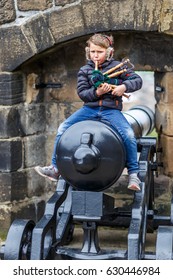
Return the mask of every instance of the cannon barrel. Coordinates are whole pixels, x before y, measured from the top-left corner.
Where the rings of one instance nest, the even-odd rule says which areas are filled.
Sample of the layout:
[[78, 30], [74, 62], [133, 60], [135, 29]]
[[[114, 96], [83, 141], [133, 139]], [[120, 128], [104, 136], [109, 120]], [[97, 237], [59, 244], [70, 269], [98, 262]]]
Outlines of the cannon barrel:
[[136, 106], [123, 113], [125, 117], [130, 124], [135, 134], [136, 138], [137, 138], [148, 135], [149, 134], [153, 131], [154, 127], [154, 113], [151, 109], [146, 106]]
[[[60, 139], [59, 143], [57, 146], [57, 164], [62, 177], [66, 181], [75, 188], [79, 190], [100, 191], [109, 188], [112, 184], [116, 182], [121, 175], [125, 167], [126, 157], [125, 149], [123, 143], [123, 142], [118, 133], [106, 124], [100, 122], [88, 120], [86, 121], [79, 122], [67, 129]], [[136, 137], [144, 136], [152, 131], [154, 127], [154, 113], [147, 106], [136, 106], [123, 113], [133, 129]]]

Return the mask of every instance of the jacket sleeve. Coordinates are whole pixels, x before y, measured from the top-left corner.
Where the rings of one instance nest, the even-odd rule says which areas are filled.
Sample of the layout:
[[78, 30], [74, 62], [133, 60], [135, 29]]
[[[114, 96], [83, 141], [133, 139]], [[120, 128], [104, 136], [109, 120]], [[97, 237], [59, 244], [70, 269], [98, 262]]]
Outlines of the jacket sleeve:
[[126, 91], [127, 93], [132, 92], [139, 90], [142, 86], [143, 82], [142, 83], [142, 78], [132, 70], [128, 69], [127, 68], [127, 72], [126, 72], [121, 75], [121, 79], [123, 80], [122, 84], [125, 84], [126, 88]]
[[99, 99], [99, 98], [96, 94], [96, 89], [89, 79], [88, 74], [81, 69], [80, 69], [77, 76], [77, 92], [82, 101], [87, 102], [95, 101]]

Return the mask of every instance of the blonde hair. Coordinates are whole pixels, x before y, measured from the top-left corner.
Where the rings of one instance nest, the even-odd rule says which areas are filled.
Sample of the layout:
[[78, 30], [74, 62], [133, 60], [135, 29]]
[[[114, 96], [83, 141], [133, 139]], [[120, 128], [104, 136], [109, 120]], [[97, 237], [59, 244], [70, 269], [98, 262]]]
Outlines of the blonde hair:
[[85, 48], [86, 54], [86, 59], [89, 60], [90, 60], [90, 44], [93, 43], [93, 44], [104, 48], [107, 49], [107, 60], [110, 60], [113, 56], [114, 49], [113, 46], [113, 37], [111, 34], [110, 36], [102, 34], [94, 34], [94, 35], [90, 37], [88, 41], [85, 43], [87, 43], [87, 47]]

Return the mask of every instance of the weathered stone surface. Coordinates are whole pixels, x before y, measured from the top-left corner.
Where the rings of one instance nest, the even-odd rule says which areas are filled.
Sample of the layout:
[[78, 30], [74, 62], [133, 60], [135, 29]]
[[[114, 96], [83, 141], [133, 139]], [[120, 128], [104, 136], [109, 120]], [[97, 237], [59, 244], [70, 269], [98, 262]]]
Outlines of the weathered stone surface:
[[169, 136], [173, 136], [173, 103], [165, 105], [165, 103], [161, 102], [158, 103], [160, 104], [157, 104], [155, 112], [156, 126], [157, 131]]
[[170, 137], [162, 134], [160, 138], [160, 142], [163, 149], [163, 152], [161, 154], [161, 159], [163, 163], [164, 173], [164, 174], [168, 176], [173, 177], [173, 145], [173, 137]]
[[[45, 117], [46, 125], [46, 134], [50, 134], [52, 133], [56, 134], [58, 126], [60, 125], [60, 119], [61, 121], [60, 114], [60, 106], [62, 106], [65, 104], [60, 105], [59, 103], [52, 102], [48, 102], [46, 106], [46, 113]], [[56, 126], [56, 130], [55, 128]]]
[[0, 187], [1, 185], [0, 192], [0, 202], [7, 202], [8, 200], [8, 203], [14, 201], [14, 200], [18, 201], [26, 198], [27, 194], [27, 181], [26, 172], [24, 171], [19, 171], [17, 172], [12, 172], [4, 173], [0, 173]]
[[41, 13], [38, 14], [30, 19], [23, 25], [22, 26], [22, 30], [35, 53], [39, 53], [51, 47], [54, 43], [54, 41], [51, 33], [48, 27], [48, 24], [45, 18]]
[[34, 55], [34, 51], [32, 50], [31, 46], [28, 41], [21, 29], [21, 26], [16, 25], [5, 28], [0, 28], [0, 39], [1, 37], [0, 44], [0, 58], [1, 56], [0, 65], [0, 71], [5, 71], [9, 72], [15, 70], [15, 68], [25, 61], [27, 60]]
[[56, 186], [38, 175], [33, 169], [28, 169], [15, 172], [5, 173], [0, 173], [0, 226], [0, 235], [7, 233], [4, 231], [8, 231], [10, 226], [14, 219], [20, 218], [21, 219], [34, 219], [32, 220], [37, 221], [43, 216], [43, 212], [45, 208], [45, 203], [53, 194], [56, 188]]
[[99, 0], [94, 1], [90, 0], [84, 0], [81, 2], [83, 11], [85, 26], [85, 33], [94, 32], [103, 30], [105, 31], [110, 29], [110, 15], [112, 7], [110, 5], [110, 1], [108, 0], [99, 1]]
[[160, 26], [159, 28], [160, 32], [163, 32], [167, 34], [173, 35], [173, 5], [172, 0], [166, 0], [162, 1], [162, 7], [160, 17]]
[[17, 1], [18, 9], [22, 11], [37, 10], [44, 10], [52, 7], [53, 5], [53, 1], [51, 0], [33, 0], [27, 1], [29, 0], [19, 0]]
[[0, 153], [1, 157], [0, 166], [0, 171], [7, 172], [16, 171], [20, 168], [22, 167], [22, 143], [20, 139], [16, 139], [14, 140], [7, 140], [9, 141], [1, 140], [0, 143]]
[[37, 199], [36, 197], [44, 197], [46, 201], [48, 199], [56, 189], [56, 182], [52, 182], [48, 179], [39, 175], [34, 169], [35, 168], [29, 168], [25, 170], [25, 172], [27, 175], [27, 195], [29, 199], [35, 197], [35, 202]]
[[21, 201], [15, 201], [11, 204], [12, 203], [1, 206], [0, 207], [0, 234], [4, 234], [4, 236], [7, 234], [12, 223], [15, 219], [27, 219], [32, 220], [36, 222], [42, 218], [43, 214], [43, 210], [45, 207], [45, 197], [42, 197], [37, 199], [35, 202], [35, 198]]
[[0, 171], [0, 187], [1, 185], [0, 190], [0, 203], [4, 202], [11, 201], [11, 179], [12, 173], [1, 173]]
[[15, 20], [16, 14], [14, 3], [14, 1], [12, 0], [1, 0], [0, 3], [0, 25], [6, 23], [11, 22]]
[[163, 88], [163, 92], [157, 92], [158, 102], [161, 101], [165, 103], [165, 105], [172, 103], [173, 105], [173, 72], [159, 73], [156, 72], [155, 75], [155, 84]]
[[140, 30], [151, 31], [158, 30], [159, 20], [159, 18], [162, 0], [150, 1], [151, 0], [143, 1], [138, 0], [136, 1], [123, 1], [119, 0], [117, 1], [110, 1], [110, 15], [111, 25], [113, 30], [121, 30], [119, 29], [126, 30]]
[[7, 138], [19, 136], [21, 135], [20, 116], [18, 109], [19, 108], [13, 107], [8, 107], [0, 106], [0, 138]]
[[12, 222], [11, 215], [11, 207], [12, 209], [11, 205], [2, 205], [4, 206], [0, 206], [0, 229], [1, 229], [0, 231], [3, 236], [6, 236], [10, 226]]
[[58, 6], [63, 6], [67, 4], [75, 3], [77, 1], [75, 0], [55, 0], [55, 5]]
[[84, 24], [84, 20], [82, 14], [81, 7], [78, 5], [72, 7], [68, 6], [70, 7], [65, 7], [61, 9], [55, 10], [53, 12], [49, 12], [44, 15], [48, 17], [49, 27], [53, 35], [55, 42], [59, 42], [70, 39], [70, 38], [74, 38], [74, 33], [76, 37], [81, 35], [86, 32], [84, 32], [85, 25]]
[[172, 41], [172, 36], [165, 36], [163, 33], [162, 35], [156, 32], [118, 32], [118, 36], [115, 32], [115, 56], [122, 57], [129, 57], [135, 65], [135, 69], [144, 71], [165, 72], [169, 71], [173, 71], [173, 64], [172, 62], [173, 58], [171, 49]]
[[24, 101], [24, 77], [22, 73], [20, 72], [13, 73], [1, 72], [0, 75], [0, 105], [11, 105], [19, 103]]
[[39, 90], [35, 88], [35, 86], [38, 75], [34, 73], [31, 73], [27, 75], [26, 84], [26, 102], [29, 104], [35, 101], [37, 101], [39, 93]]
[[22, 136], [30, 135], [45, 131], [46, 127], [45, 106], [42, 104], [35, 104], [29, 105], [25, 104], [24, 106], [15, 106], [7, 107], [1, 106], [0, 109], [0, 137], [3, 138]]
[[35, 166], [40, 165], [44, 166], [45, 164], [45, 152], [44, 148], [45, 146], [46, 136], [44, 135], [32, 135], [34, 136], [29, 136], [24, 139], [24, 163], [26, 168]]
[[33, 199], [31, 199], [25, 202], [26, 203], [20, 202], [22, 203], [13, 204], [11, 210], [10, 214], [11, 220], [12, 221], [15, 219], [30, 219], [36, 222], [41, 219], [41, 218], [43, 215], [43, 210], [45, 207], [45, 200], [43, 199], [39, 199], [39, 197], [37, 202]]
[[25, 106], [21, 106], [19, 110], [20, 116], [20, 128], [24, 136], [25, 135], [31, 135], [39, 133], [44, 131], [46, 127], [45, 108], [44, 104], [28, 104], [30, 105], [25, 104]]

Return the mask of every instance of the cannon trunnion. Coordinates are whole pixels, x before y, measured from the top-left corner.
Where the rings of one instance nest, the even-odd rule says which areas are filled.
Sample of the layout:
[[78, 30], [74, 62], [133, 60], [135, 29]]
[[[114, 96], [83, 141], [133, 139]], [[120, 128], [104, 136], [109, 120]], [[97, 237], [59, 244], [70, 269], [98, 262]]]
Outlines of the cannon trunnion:
[[[87, 121], [78, 123], [69, 128], [61, 137], [57, 150], [57, 161], [61, 176], [57, 184], [56, 191], [46, 204], [45, 210], [42, 218], [36, 223], [32, 220], [14, 220], [9, 230], [5, 244], [1, 249], [1, 257], [5, 259], [26, 259], [31, 260], [54, 259], [126, 259], [130, 260], [139, 259], [173, 259], [173, 209], [171, 203], [171, 211], [170, 216], [159, 216], [154, 208], [154, 177], [160, 164], [157, 161], [157, 143], [156, 138], [143, 136], [153, 129], [154, 117], [150, 109], [143, 106], [134, 108], [125, 113], [128, 120], [132, 126], [137, 137], [140, 170], [139, 175], [141, 182], [141, 191], [132, 193], [133, 199], [133, 203], [127, 210], [122, 207], [115, 207], [115, 199], [107, 193], [102, 192], [115, 183], [121, 175], [125, 167], [126, 157], [125, 151], [122, 140], [116, 131], [115, 131], [107, 125], [96, 121]], [[115, 233], [115, 244], [112, 244], [111, 249], [101, 248], [99, 238], [98, 229], [102, 227], [116, 229], [122, 227], [128, 230], [126, 249], [117, 249], [116, 238]], [[156, 248], [155, 252], [147, 252], [146, 247], [146, 241], [147, 233], [157, 231]], [[74, 248], [72, 242], [76, 226], [83, 229], [82, 242], [80, 248]]]

